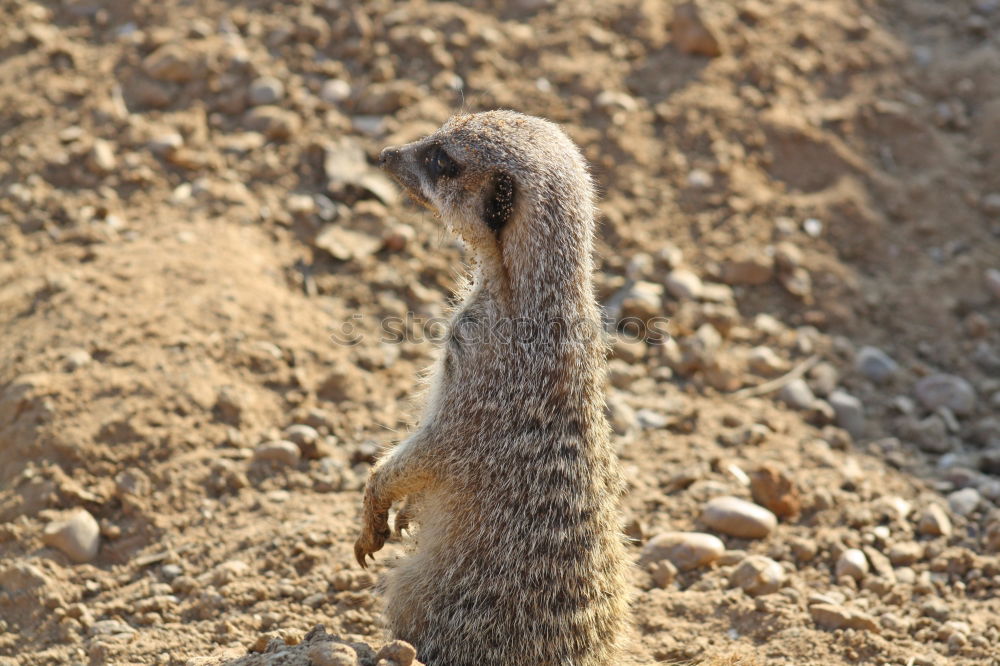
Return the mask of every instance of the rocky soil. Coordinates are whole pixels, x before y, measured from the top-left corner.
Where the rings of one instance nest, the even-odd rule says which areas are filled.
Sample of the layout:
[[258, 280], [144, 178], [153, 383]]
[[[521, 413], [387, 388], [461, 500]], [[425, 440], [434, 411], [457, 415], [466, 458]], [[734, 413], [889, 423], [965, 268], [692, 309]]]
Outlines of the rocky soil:
[[404, 664], [414, 656], [388, 640], [379, 627], [377, 577], [404, 545], [393, 542], [372, 571], [358, 570], [351, 554], [363, 482], [379, 447], [402, 437], [415, 415], [420, 372], [431, 360], [464, 254], [432, 215], [408, 202], [371, 166], [380, 147], [421, 136], [456, 111], [508, 107], [558, 120], [582, 146], [602, 187], [598, 289], [616, 333], [607, 407], [630, 483], [622, 520], [635, 545], [633, 662], [687, 662], [735, 652], [768, 664], [1000, 665], [1000, 59], [1000, 4], [996, 0], [658, 1], [516, 0], [499, 9], [484, 1], [123, 2], [0, 2], [0, 664], [361, 663]]

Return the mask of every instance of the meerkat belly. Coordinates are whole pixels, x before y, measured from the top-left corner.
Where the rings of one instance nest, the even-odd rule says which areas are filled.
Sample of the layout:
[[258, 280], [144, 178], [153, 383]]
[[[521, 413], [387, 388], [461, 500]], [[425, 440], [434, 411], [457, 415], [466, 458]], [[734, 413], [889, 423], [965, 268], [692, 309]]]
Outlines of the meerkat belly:
[[[616, 517], [605, 508], [608, 503], [588, 476], [542, 460], [530, 474], [518, 468], [516, 484], [509, 483], [512, 471], [499, 466], [482, 470], [473, 483], [480, 489], [475, 495], [452, 490], [430, 492], [421, 502], [416, 550], [395, 572], [396, 589], [388, 604], [394, 635], [418, 641], [425, 663], [458, 666], [466, 663], [529, 664], [541, 666], [601, 664], [599, 643], [617, 631], [623, 602], [608, 583], [623, 576], [623, 551], [613, 527]], [[397, 606], [408, 610], [408, 615], [392, 617], [392, 607]], [[496, 492], [483, 493], [487, 485]], [[411, 609], [420, 608], [419, 618]]]

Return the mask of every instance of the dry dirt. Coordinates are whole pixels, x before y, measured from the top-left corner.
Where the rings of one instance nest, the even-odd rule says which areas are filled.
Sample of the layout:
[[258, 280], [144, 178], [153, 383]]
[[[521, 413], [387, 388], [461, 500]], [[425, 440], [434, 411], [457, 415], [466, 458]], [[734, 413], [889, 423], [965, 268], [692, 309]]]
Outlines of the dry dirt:
[[[995, 0], [769, 0], [708, 1], [676, 13], [674, 1], [516, 0], [498, 11], [492, 3], [301, 1], [0, 1], [0, 664], [182, 664], [200, 657], [238, 658], [276, 636], [293, 644], [320, 622], [332, 635], [382, 646], [375, 580], [401, 544], [391, 544], [371, 574], [358, 569], [351, 554], [364, 478], [378, 447], [401, 437], [416, 413], [413, 399], [461, 267], [462, 252], [432, 215], [407, 202], [370, 167], [380, 147], [423, 135], [459, 109], [513, 108], [560, 122], [583, 148], [602, 187], [598, 290], [612, 315], [670, 319], [667, 344], [619, 341], [612, 364], [608, 407], [631, 484], [623, 520], [639, 542], [665, 531], [707, 531], [722, 537], [727, 551], [712, 564], [674, 574], [669, 566], [636, 570], [632, 656], [637, 663], [686, 661], [738, 650], [769, 664], [1000, 664], [1000, 272], [1000, 200], [1000, 4]], [[788, 515], [762, 540], [725, 536], [702, 520], [705, 503], [721, 494], [751, 498], [750, 478], [786, 484], [757, 499]], [[72, 513], [87, 538], [82, 508], [97, 519], [99, 552], [87, 563], [73, 563], [52, 533]], [[777, 561], [775, 589], [752, 596], [738, 584], [747, 554]], [[811, 361], [805, 383], [733, 395]], [[836, 566], [858, 548], [867, 573]], [[885, 351], [899, 367], [859, 351], [867, 345]]]

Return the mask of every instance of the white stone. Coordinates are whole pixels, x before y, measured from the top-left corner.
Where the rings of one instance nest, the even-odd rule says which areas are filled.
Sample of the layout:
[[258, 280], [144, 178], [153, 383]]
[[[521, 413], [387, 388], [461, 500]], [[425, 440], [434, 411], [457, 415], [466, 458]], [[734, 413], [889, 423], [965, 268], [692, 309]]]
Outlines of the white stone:
[[668, 560], [681, 571], [685, 571], [708, 565], [719, 559], [725, 550], [724, 544], [718, 537], [709, 534], [693, 532], [666, 532], [658, 535], [649, 540], [643, 548], [640, 560], [641, 564], [651, 564], [664, 560]]
[[79, 509], [66, 519], [50, 523], [45, 529], [42, 537], [43, 543], [56, 548], [66, 554], [73, 562], [80, 563], [91, 561], [98, 553], [100, 542], [100, 528], [95, 518], [86, 509]]
[[731, 496], [724, 496], [713, 499], [707, 503], [702, 514], [702, 521], [711, 528], [728, 535], [742, 538], [755, 539], [766, 537], [774, 530], [777, 524], [776, 516], [766, 508], [739, 498]]
[[835, 566], [835, 574], [838, 579], [844, 576], [848, 576], [856, 580], [860, 580], [869, 572], [869, 564], [865, 555], [861, 550], [852, 548], [844, 551], [839, 558]]

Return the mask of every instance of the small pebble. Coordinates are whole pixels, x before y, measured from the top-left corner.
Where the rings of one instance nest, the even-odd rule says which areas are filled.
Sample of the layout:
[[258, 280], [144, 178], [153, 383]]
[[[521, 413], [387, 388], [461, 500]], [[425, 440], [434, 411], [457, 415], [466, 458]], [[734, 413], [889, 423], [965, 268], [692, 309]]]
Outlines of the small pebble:
[[258, 461], [279, 463], [278, 464], [291, 467], [297, 465], [301, 457], [301, 453], [299, 448], [295, 443], [285, 440], [278, 440], [265, 443], [257, 447], [254, 453], [254, 459]]
[[339, 79], [331, 79], [324, 82], [320, 90], [319, 97], [325, 102], [332, 104], [337, 104], [349, 98], [351, 94], [351, 89], [350, 84], [343, 80]]
[[907, 566], [912, 564], [919, 560], [923, 554], [923, 546], [917, 542], [909, 541], [892, 544], [888, 552], [888, 556], [893, 566]]
[[779, 517], [789, 517], [797, 515], [801, 510], [801, 502], [799, 490], [784, 472], [770, 464], [764, 464], [750, 475], [750, 487], [752, 496], [755, 502], [771, 511]]
[[700, 297], [702, 289], [702, 280], [694, 273], [685, 269], [675, 269], [668, 274], [665, 280], [665, 285], [669, 293], [679, 300], [695, 300]]
[[813, 367], [808, 374], [809, 378], [808, 382], [815, 394], [822, 396], [830, 396], [836, 389], [840, 379], [837, 369], [830, 363], [822, 362]]
[[925, 509], [918, 523], [918, 530], [920, 534], [930, 536], [949, 536], [952, 531], [952, 525], [951, 521], [943, 509], [936, 504], [932, 504]]
[[325, 641], [311, 645], [308, 649], [307, 654], [313, 666], [355, 666], [359, 663], [357, 653], [347, 645], [340, 643]]
[[174, 580], [184, 572], [178, 564], [166, 564], [161, 568], [161, 572], [165, 580], [170, 581]]
[[678, 571], [677, 567], [667, 558], [653, 564], [650, 570], [651, 577], [655, 585], [660, 588], [664, 589], [671, 585], [676, 578]]
[[821, 627], [832, 630], [848, 628], [879, 633], [879, 625], [872, 617], [864, 613], [833, 604], [820, 603], [809, 606], [809, 611], [815, 623]]
[[766, 537], [775, 529], [777, 522], [776, 516], [766, 508], [732, 496], [724, 496], [713, 499], [707, 503], [702, 514], [702, 521], [711, 528], [728, 535], [743, 538], [754, 539]]
[[751, 555], [743, 560], [730, 575], [730, 583], [742, 589], [751, 596], [770, 594], [778, 591], [785, 580], [785, 571], [779, 563], [770, 558], [758, 555]]
[[643, 548], [639, 563], [653, 563], [666, 559], [682, 571], [686, 571], [707, 565], [719, 559], [725, 550], [725, 546], [719, 538], [709, 534], [692, 532], [666, 532], [651, 538]]
[[872, 346], [863, 346], [858, 352], [855, 358], [855, 368], [868, 379], [876, 383], [883, 383], [893, 378], [899, 370], [898, 364], [882, 350]]
[[823, 228], [823, 224], [818, 218], [808, 218], [803, 221], [803, 229], [807, 235], [814, 238], [818, 237], [822, 234]]
[[845, 575], [859, 581], [869, 572], [869, 564], [865, 555], [860, 549], [847, 549], [839, 558], [835, 566], [835, 575], [838, 579]]
[[853, 437], [859, 437], [864, 433], [865, 421], [864, 408], [862, 402], [856, 397], [841, 390], [834, 390], [828, 397], [828, 402], [833, 408], [836, 415], [836, 426], [846, 429]]
[[90, 354], [85, 349], [75, 349], [66, 354], [64, 358], [64, 367], [67, 372], [72, 372], [88, 364], [93, 360]]
[[86, 509], [78, 509], [68, 518], [50, 523], [44, 530], [42, 540], [46, 545], [54, 547], [66, 554], [73, 562], [80, 563], [91, 561], [98, 553], [100, 542], [100, 530], [98, 522]]
[[779, 399], [795, 409], [805, 410], [811, 408], [816, 401], [814, 394], [806, 382], [802, 379], [796, 379], [791, 381], [780, 390], [778, 394]]
[[765, 284], [773, 278], [774, 264], [773, 258], [761, 252], [755, 253], [745, 253], [739, 257], [724, 262], [721, 266], [720, 278], [722, 282], [731, 285], [760, 285]]
[[934, 374], [923, 378], [916, 383], [914, 390], [916, 397], [926, 409], [933, 411], [941, 407], [946, 407], [956, 414], [961, 415], [969, 414], [974, 410], [976, 402], [976, 395], [972, 385], [962, 377], [946, 374]]
[[1000, 301], [1000, 270], [991, 268], [985, 271], [985, 281], [988, 289], [995, 300]]
[[279, 79], [272, 77], [262, 77], [253, 81], [250, 85], [248, 93], [248, 99], [251, 105], [256, 106], [274, 104], [281, 100], [284, 96], [285, 92], [284, 84]]
[[301, 424], [294, 424], [285, 429], [284, 433], [284, 437], [298, 446], [302, 457], [309, 459], [317, 459], [322, 457], [321, 439], [317, 430], [309, 425]]
[[950, 510], [955, 514], [963, 517], [967, 517], [977, 509], [982, 501], [982, 497], [980, 493], [976, 488], [969, 487], [950, 493], [947, 498]]
[[113, 171], [117, 164], [112, 145], [110, 142], [102, 139], [95, 139], [87, 164], [94, 173], [107, 173]]
[[753, 347], [748, 353], [747, 358], [748, 365], [751, 371], [762, 376], [773, 376], [786, 372], [789, 367], [788, 362], [783, 359], [772, 349], [766, 346]]
[[686, 2], [675, 6], [671, 25], [673, 45], [683, 53], [714, 57], [721, 55], [726, 49], [725, 33], [717, 28], [712, 20], [704, 15], [702, 10], [698, 3], [692, 2]]
[[158, 155], [165, 155], [177, 150], [182, 147], [184, 142], [181, 134], [175, 131], [166, 131], [158, 134], [152, 137], [147, 144], [150, 151]]
[[411, 666], [416, 656], [416, 649], [410, 644], [401, 640], [394, 640], [384, 646], [376, 655], [376, 659], [386, 659], [392, 662], [397, 666]]
[[714, 180], [711, 174], [703, 169], [696, 168], [690, 171], [687, 176], [687, 180], [689, 185], [696, 188], [703, 189], [711, 187], [714, 183]]

